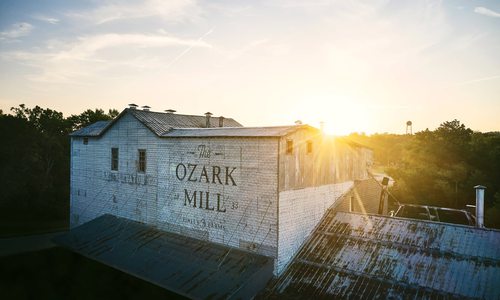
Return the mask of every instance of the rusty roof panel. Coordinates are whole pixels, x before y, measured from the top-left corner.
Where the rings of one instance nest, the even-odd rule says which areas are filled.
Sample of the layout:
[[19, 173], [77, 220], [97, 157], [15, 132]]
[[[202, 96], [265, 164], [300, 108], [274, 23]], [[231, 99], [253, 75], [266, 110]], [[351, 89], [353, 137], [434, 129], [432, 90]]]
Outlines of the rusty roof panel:
[[219, 245], [158, 230], [150, 226], [123, 218], [110, 215], [104, 215], [70, 231], [70, 232], [55, 238], [55, 242], [76, 252], [185, 296], [196, 299], [212, 298], [216, 299], [239, 298], [250, 298], [263, 288], [272, 275], [274, 261], [270, 258]]
[[263, 296], [273, 298], [284, 297], [309, 298], [313, 295], [319, 297], [362, 298], [408, 298], [416, 295], [420, 298], [473, 298], [500, 299], [500, 231], [443, 223], [340, 212], [336, 214], [331, 210], [323, 220], [284, 273], [268, 287]]

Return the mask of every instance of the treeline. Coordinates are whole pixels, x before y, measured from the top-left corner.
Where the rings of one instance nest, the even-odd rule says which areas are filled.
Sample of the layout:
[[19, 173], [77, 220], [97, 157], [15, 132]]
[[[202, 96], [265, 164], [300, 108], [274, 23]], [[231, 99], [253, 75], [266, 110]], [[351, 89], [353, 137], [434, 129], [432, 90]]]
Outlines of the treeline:
[[[487, 186], [485, 197], [486, 226], [500, 228], [500, 132], [481, 133], [473, 131], [457, 120], [442, 123], [436, 130], [425, 130], [412, 135], [376, 134], [369, 136], [361, 134], [351, 134], [348, 138], [373, 148], [375, 161], [375, 171], [385, 172], [396, 181], [390, 192], [401, 202], [460, 208], [464, 208], [466, 204], [474, 204], [475, 195], [472, 187], [479, 184]], [[10, 109], [12, 114], [4, 114], [0, 109], [0, 189], [0, 235], [65, 227], [68, 223], [69, 211], [70, 154], [69, 133], [98, 121], [111, 119], [119, 115], [117, 109], [106, 112], [101, 109], [89, 110], [65, 118], [61, 112], [38, 107], [28, 108], [24, 105]]]
[[24, 105], [10, 109], [12, 114], [4, 114], [0, 109], [0, 176], [0, 234], [5, 235], [40, 231], [63, 228], [67, 226], [69, 213], [69, 169], [70, 152], [69, 133], [80, 128], [100, 120], [109, 120], [118, 115], [118, 110], [109, 110], [106, 114], [102, 109], [87, 110], [78, 115], [72, 115], [65, 118], [61, 112], [40, 107], [28, 108]]
[[384, 172], [394, 179], [395, 183], [391, 190], [392, 194], [401, 202], [457, 208], [464, 208], [468, 204], [475, 205], [475, 193], [473, 187], [477, 185], [483, 185], [487, 187], [485, 194], [485, 225], [494, 228], [500, 228], [500, 132], [494, 132], [482, 133], [473, 131], [457, 120], [443, 122], [438, 128], [432, 131], [428, 129], [412, 135], [377, 134], [370, 136], [355, 134], [348, 136], [354, 140], [373, 148], [375, 163], [375, 170]]

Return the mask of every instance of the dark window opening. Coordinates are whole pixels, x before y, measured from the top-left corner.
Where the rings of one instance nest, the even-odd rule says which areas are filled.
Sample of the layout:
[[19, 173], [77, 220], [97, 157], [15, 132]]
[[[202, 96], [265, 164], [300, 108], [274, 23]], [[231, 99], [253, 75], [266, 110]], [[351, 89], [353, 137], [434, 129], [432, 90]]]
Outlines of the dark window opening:
[[286, 143], [286, 154], [292, 154], [293, 152], [293, 140], [287, 140]]
[[313, 142], [311, 141], [307, 141], [307, 154], [311, 154], [313, 150]]
[[85, 137], [83, 139], [83, 144], [86, 145], [88, 144], [88, 139], [89, 138]]
[[139, 149], [138, 152], [139, 156], [138, 165], [138, 172], [145, 172], [146, 170], [146, 150], [144, 149]]
[[119, 149], [117, 148], [111, 148], [111, 170], [116, 171], [118, 171], [119, 161]]

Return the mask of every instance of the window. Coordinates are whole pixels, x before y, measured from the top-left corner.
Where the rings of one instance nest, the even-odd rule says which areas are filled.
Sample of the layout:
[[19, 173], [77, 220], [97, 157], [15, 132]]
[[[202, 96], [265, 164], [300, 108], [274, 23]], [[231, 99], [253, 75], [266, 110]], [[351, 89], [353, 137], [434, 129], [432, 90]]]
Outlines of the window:
[[83, 144], [86, 145], [88, 144], [88, 137], [84, 137], [83, 140]]
[[307, 145], [307, 154], [311, 154], [313, 150], [313, 142], [309, 140], [306, 145]]
[[111, 148], [111, 170], [116, 171], [118, 171], [119, 161], [119, 149], [117, 148]]
[[139, 149], [138, 152], [139, 157], [138, 164], [138, 172], [145, 172], [146, 170], [146, 150], [144, 149]]
[[286, 154], [292, 154], [293, 152], [293, 140], [287, 140], [286, 143]]

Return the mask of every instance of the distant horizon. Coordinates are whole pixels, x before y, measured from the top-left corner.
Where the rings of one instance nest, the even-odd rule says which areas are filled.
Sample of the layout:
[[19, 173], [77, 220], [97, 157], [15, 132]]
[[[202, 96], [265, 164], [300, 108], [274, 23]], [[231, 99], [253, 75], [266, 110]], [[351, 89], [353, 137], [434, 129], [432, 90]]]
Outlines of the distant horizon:
[[[406, 121], [405, 126], [403, 132], [370, 132], [370, 133], [359, 131], [355, 131], [349, 132], [345, 134], [336, 134], [335, 131], [331, 132], [325, 131], [326, 134], [333, 137], [343, 137], [351, 135], [364, 135], [368, 136], [377, 135], [391, 134], [398, 135], [408, 135], [406, 132]], [[67, 114], [63, 112], [63, 117], [66, 118], [72, 115], [77, 115], [89, 109], [93, 111], [99, 109], [103, 110], [107, 114], [111, 110], [115, 109], [120, 113], [128, 107], [128, 106], [123, 109], [109, 108], [88, 108], [81, 111], [77, 113]], [[258, 125], [251, 125], [241, 124], [245, 127], [268, 127], [291, 126], [295, 124], [294, 122], [287, 124], [282, 124], [268, 125], [264, 124]], [[432, 131], [438, 128], [442, 123], [454, 120], [444, 120], [434, 128], [426, 127], [423, 129], [417, 131], [412, 128], [412, 135], [422, 131], [428, 130]], [[475, 130], [460, 120], [457, 120], [462, 124], [469, 128], [475, 132], [486, 133], [500, 133], [500, 130], [484, 131]], [[203, 116], [203, 113], [194, 113], [192, 114], [175, 111], [174, 114], [190, 115]], [[309, 125], [314, 127], [320, 130], [321, 124], [316, 125], [308, 123], [301, 123], [301, 125]], [[25, 107], [28, 108], [35, 108], [33, 107], [38, 106], [44, 109], [54, 109], [50, 107], [44, 107], [36, 104], [31, 107]], [[3, 114], [13, 115], [13, 113], [10, 109], [8, 110], [3, 110]], [[231, 118], [238, 122], [240, 121], [236, 118], [231, 116], [221, 116], [226, 118]], [[149, 111], [163, 113], [168, 113], [163, 111], [157, 111], [151, 108]], [[214, 114], [213, 117], [221, 117]], [[138, 110], [142, 109], [139, 106]], [[301, 121], [300, 119], [295, 121]], [[55, 111], [62, 112], [57, 110]]]
[[413, 121], [413, 132], [436, 128], [443, 122], [456, 119], [475, 131], [486, 132], [500, 131], [500, 11], [500, 2], [484, 0], [472, 2], [465, 0], [420, 2], [385, 1], [272, 0], [264, 2], [222, 1], [216, 3], [196, 0], [159, 1], [151, 0], [69, 2], [44, 0], [34, 2], [5, 0], [0, 3], [0, 108], [6, 113], [23, 102], [28, 107], [38, 106], [63, 112], [65, 116], [96, 108], [122, 110], [130, 103], [151, 106], [156, 112], [175, 108], [179, 113], [202, 115], [206, 112], [234, 118], [246, 126], [272, 126], [290, 124], [300, 120], [318, 128], [323, 121], [328, 131], [340, 136], [356, 132], [405, 134], [405, 121]]

